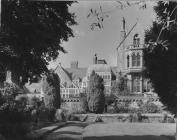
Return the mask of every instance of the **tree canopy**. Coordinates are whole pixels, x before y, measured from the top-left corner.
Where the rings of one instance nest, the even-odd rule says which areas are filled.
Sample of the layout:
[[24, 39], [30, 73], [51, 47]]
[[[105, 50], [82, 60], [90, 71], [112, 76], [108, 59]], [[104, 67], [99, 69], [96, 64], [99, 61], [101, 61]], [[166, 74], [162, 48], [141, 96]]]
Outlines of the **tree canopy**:
[[73, 32], [70, 26], [76, 24], [75, 18], [74, 14], [69, 12], [68, 7], [74, 2], [68, 1], [41, 1], [19, 0], [2, 0], [1, 24], [0, 35], [0, 63], [3, 67], [4, 71], [8, 69], [21, 76], [25, 79], [27, 77], [32, 77], [35, 75], [39, 76], [43, 72], [48, 71], [47, 66], [50, 61], [56, 59], [59, 54], [59, 51], [66, 52], [60, 44], [64, 41], [68, 41], [68, 37], [73, 37]]
[[177, 23], [176, 25], [177, 19], [176, 20], [177, 12], [177, 2], [165, 2], [161, 1], [156, 4], [158, 5], [154, 7], [157, 16], [157, 20], [153, 22], [153, 24], [151, 28], [145, 32], [145, 43], [148, 44], [147, 47], [144, 52], [145, 67], [146, 67], [145, 73], [147, 77], [149, 77], [151, 81], [156, 93], [158, 93], [159, 97], [162, 102], [171, 112], [176, 113], [177, 109], [177, 62], [176, 64], [177, 56]]

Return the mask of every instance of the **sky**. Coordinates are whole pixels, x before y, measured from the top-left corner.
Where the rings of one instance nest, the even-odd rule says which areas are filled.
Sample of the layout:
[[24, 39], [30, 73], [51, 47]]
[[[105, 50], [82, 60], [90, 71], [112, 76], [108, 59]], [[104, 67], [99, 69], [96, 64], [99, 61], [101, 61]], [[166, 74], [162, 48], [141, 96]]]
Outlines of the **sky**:
[[[116, 58], [116, 49], [119, 43], [121, 42], [120, 37], [120, 33], [122, 22], [122, 17], [126, 18], [125, 19], [126, 25], [126, 32], [128, 32], [136, 22], [138, 19], [138, 23], [127, 39], [126, 42], [127, 45], [132, 43], [134, 33], [138, 33], [140, 35], [141, 41], [143, 44], [144, 31], [149, 28], [152, 24], [153, 20], [155, 20], [155, 14], [152, 7], [156, 4], [154, 1], [150, 1], [146, 2], [147, 6], [144, 10], [140, 9], [140, 5], [133, 6], [122, 9], [118, 8], [121, 5], [115, 1], [79, 1], [78, 3], [74, 3], [69, 9], [70, 12], [75, 13], [76, 19], [75, 19], [78, 25], [72, 27], [75, 37], [69, 38], [69, 41], [61, 43], [62, 45], [68, 53], [64, 54], [60, 51], [59, 57], [54, 61], [50, 63], [49, 68], [54, 68], [60, 63], [65, 68], [71, 67], [70, 66], [71, 61], [78, 61], [79, 67], [87, 67], [93, 64], [93, 57], [96, 52], [99, 59], [105, 59], [110, 66], [116, 66], [117, 61]], [[90, 25], [97, 20], [93, 17], [87, 18], [90, 8], [99, 10], [100, 5], [104, 12], [108, 12], [109, 17], [105, 18], [103, 23], [104, 29], [100, 29], [96, 28], [93, 30], [91, 30]]]

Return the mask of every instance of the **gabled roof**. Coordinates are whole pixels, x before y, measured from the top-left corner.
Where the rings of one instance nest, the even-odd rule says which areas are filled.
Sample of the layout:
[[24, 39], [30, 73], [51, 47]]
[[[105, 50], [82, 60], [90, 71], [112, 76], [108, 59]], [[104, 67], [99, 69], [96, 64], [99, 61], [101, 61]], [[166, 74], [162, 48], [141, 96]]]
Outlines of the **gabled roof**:
[[66, 70], [70, 75], [72, 80], [74, 80], [83, 79], [86, 75], [87, 68], [66, 68]]
[[62, 83], [67, 83], [67, 85], [71, 85], [72, 83], [71, 78], [68, 72], [60, 65], [58, 65], [54, 71], [57, 75], [58, 74], [59, 77]]

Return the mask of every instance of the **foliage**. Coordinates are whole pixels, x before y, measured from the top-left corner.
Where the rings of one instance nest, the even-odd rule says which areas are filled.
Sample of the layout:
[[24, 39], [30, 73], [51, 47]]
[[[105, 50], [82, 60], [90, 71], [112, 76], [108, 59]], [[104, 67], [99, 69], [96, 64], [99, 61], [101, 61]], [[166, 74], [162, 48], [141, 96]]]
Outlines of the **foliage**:
[[123, 76], [122, 73], [119, 73], [118, 80], [114, 82], [113, 83], [112, 87], [111, 88], [111, 94], [114, 94], [115, 96], [120, 95], [125, 95], [129, 94], [128, 88], [127, 85], [127, 80], [126, 76]]
[[59, 51], [66, 52], [60, 44], [64, 41], [68, 41], [68, 37], [73, 37], [73, 32], [70, 26], [76, 24], [75, 19], [74, 21], [75, 15], [69, 12], [68, 7], [74, 2], [68, 1], [62, 1], [58, 2], [50, 1], [41, 1], [19, 0], [2, 0], [1, 24], [0, 35], [0, 40], [1, 44], [0, 51], [0, 63], [3, 67], [4, 72], [7, 68], [17, 75], [17, 77], [22, 76], [23, 81], [24, 83], [28, 76], [32, 79], [35, 74], [37, 78], [42, 73], [48, 71], [47, 66], [50, 61], [57, 58]]
[[143, 104], [142, 104], [139, 109], [139, 111], [141, 111], [143, 113], [160, 113], [161, 111], [160, 107], [159, 107], [155, 104], [152, 102], [147, 102]]
[[176, 11], [177, 6], [177, 2], [173, 2], [171, 1], [167, 2], [159, 1], [157, 5], [154, 9], [157, 15], [157, 21], [153, 22], [153, 24], [151, 28], [145, 32], [145, 41], [148, 45], [144, 52], [145, 67], [146, 67], [145, 73], [148, 78], [150, 78], [151, 81], [156, 93], [159, 95], [160, 99], [165, 106], [172, 112], [175, 113], [177, 108], [177, 93], [176, 95], [177, 89], [177, 62], [176, 64], [177, 56], [177, 50], [176, 46], [177, 42], [176, 37], [177, 39], [177, 28], [176, 23], [177, 9]]
[[49, 108], [53, 108], [57, 109], [60, 108], [61, 101], [60, 92], [60, 80], [57, 74], [56, 74], [52, 72], [48, 73], [50, 74], [46, 74], [48, 75], [44, 77], [42, 87], [44, 94], [44, 102], [46, 107]]
[[87, 112], [89, 111], [87, 99], [87, 97], [86, 93], [80, 93], [80, 98], [81, 110], [86, 113]]
[[34, 96], [34, 98], [33, 96], [30, 100], [29, 98], [29, 105], [36, 106], [34, 107], [39, 107], [42, 103], [42, 102], [39, 98]]
[[89, 110], [90, 112], [99, 113], [103, 113], [104, 109], [105, 101], [104, 88], [103, 79], [93, 71], [91, 75], [90, 76], [88, 88], [87, 99]]
[[114, 105], [114, 109], [116, 113], [129, 113], [129, 103], [127, 102], [124, 102], [120, 103], [115, 103]]
[[135, 8], [138, 8], [139, 7], [139, 9], [144, 9], [148, 6], [147, 5], [145, 1], [130, 1], [132, 2], [128, 1], [124, 1], [120, 0], [121, 1], [115, 1], [115, 6], [116, 4], [115, 8], [111, 9], [113, 10], [107, 11], [103, 10], [103, 8], [100, 4], [98, 8], [94, 9], [93, 8], [89, 9], [89, 14], [88, 12], [87, 18], [94, 18], [94, 22], [90, 25], [91, 30], [94, 30], [96, 28], [100, 29], [104, 29], [104, 28], [103, 24], [106, 19], [107, 18], [109, 17], [111, 13], [116, 11], [117, 10], [122, 10], [129, 7], [138, 5], [138, 7]]
[[17, 93], [18, 86], [14, 85], [16, 84], [11, 84], [5, 83], [3, 90], [0, 91], [1, 98], [0, 105], [0, 133], [7, 138], [9, 138], [10, 137], [15, 139], [15, 137], [25, 135], [30, 130], [30, 126], [29, 124], [31, 121], [31, 117], [30, 108], [27, 107], [25, 102], [21, 103], [21, 102], [15, 100], [15, 95], [19, 93]]
[[96, 119], [93, 121], [97, 123], [99, 122], [103, 122], [102, 118], [100, 117], [102, 116], [96, 116]]

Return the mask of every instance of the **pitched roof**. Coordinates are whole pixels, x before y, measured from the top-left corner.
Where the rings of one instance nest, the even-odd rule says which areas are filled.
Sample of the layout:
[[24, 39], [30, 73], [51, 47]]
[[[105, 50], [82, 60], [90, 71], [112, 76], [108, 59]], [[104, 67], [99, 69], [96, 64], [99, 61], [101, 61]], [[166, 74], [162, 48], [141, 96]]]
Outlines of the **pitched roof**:
[[70, 75], [72, 80], [75, 80], [82, 79], [86, 76], [87, 68], [66, 68], [66, 70]]
[[57, 75], [58, 74], [59, 77], [62, 83], [67, 83], [69, 85], [73, 84], [72, 83], [71, 78], [68, 72], [60, 65], [58, 65], [54, 71]]

